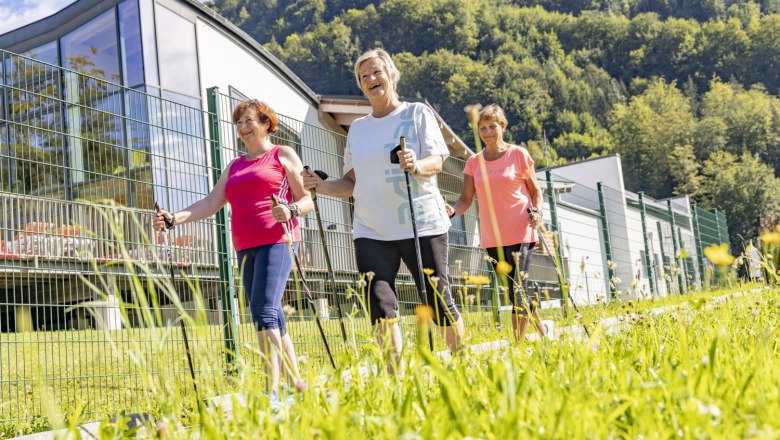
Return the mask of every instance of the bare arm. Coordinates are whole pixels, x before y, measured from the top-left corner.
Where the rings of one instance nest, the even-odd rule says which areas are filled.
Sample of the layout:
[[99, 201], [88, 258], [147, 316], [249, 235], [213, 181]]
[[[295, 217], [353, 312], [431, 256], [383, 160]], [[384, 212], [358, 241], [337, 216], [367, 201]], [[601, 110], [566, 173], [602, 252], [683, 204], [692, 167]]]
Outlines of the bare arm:
[[[310, 193], [304, 186], [303, 177], [300, 170], [303, 170], [303, 165], [300, 159], [293, 149], [288, 146], [281, 146], [279, 158], [285, 169], [285, 173], [293, 195], [293, 199], [300, 210], [301, 217], [305, 215], [313, 210], [313, 202]], [[288, 207], [284, 205], [272, 208], [283, 211], [285, 219], [289, 219], [292, 215]]]
[[399, 162], [402, 169], [409, 171], [409, 173], [413, 175], [428, 176], [434, 175], [442, 171], [443, 167], [444, 157], [441, 155], [432, 155], [421, 159], [417, 159], [414, 150], [408, 149], [398, 151]]
[[538, 213], [532, 213], [530, 220], [531, 226], [535, 228], [539, 224], [542, 222], [542, 216], [541, 211], [543, 207], [543, 201], [542, 192], [535, 174], [535, 170], [532, 166], [528, 171], [525, 180], [526, 185], [529, 191], [532, 207], [538, 209]]
[[303, 177], [303, 187], [309, 191], [313, 190], [319, 194], [328, 195], [336, 197], [352, 197], [356, 179], [354, 169], [352, 169], [339, 179], [326, 181], [322, 180], [312, 169], [304, 170], [300, 173]]
[[464, 173], [464, 177], [462, 193], [459, 198], [454, 204], [453, 206], [447, 206], [448, 215], [453, 216], [461, 215], [467, 211], [472, 204], [475, 194], [475, 188], [473, 176]]
[[[225, 192], [225, 188], [230, 167], [232, 166], [232, 161], [223, 171], [217, 183], [207, 196], [184, 209], [174, 213], [175, 217], [175, 225], [198, 221], [212, 216], [228, 203]], [[170, 220], [173, 216], [167, 211], [162, 209], [155, 215], [154, 226], [155, 230], [161, 230], [165, 227], [163, 218]]]

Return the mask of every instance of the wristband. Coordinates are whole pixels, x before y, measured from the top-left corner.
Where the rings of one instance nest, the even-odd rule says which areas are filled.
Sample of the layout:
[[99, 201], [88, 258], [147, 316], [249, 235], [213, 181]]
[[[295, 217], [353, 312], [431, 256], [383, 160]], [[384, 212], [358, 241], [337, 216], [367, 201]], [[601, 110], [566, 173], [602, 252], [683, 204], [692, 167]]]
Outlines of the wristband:
[[296, 204], [294, 203], [290, 203], [292, 204], [287, 204], [285, 205], [289, 210], [291, 213], [291, 218], [297, 217], [301, 215], [301, 211], [300, 207]]
[[456, 212], [454, 210], [453, 213], [449, 215], [450, 220], [451, 219], [455, 217], [456, 216]]
[[163, 215], [163, 219], [165, 223], [166, 229], [169, 230], [174, 229], [176, 221], [176, 218], [174, 213], [170, 213], [172, 218], [168, 219], [166, 219]]

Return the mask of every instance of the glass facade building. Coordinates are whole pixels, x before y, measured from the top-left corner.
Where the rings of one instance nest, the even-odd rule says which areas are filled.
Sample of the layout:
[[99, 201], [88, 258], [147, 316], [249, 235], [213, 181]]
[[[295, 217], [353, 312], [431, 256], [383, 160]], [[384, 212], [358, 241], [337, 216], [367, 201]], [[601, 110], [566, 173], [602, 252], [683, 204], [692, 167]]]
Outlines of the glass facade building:
[[[5, 94], [0, 99], [10, 104], [1, 106], [0, 147], [4, 161], [0, 175], [0, 190], [67, 200], [109, 198], [127, 207], [148, 208], [153, 199], [167, 205], [172, 196], [182, 203], [193, 201], [208, 191], [208, 175], [189, 164], [205, 164], [207, 160], [206, 141], [193, 143], [191, 136], [205, 138], [204, 118], [191, 116], [204, 107], [197, 60], [197, 43], [194, 19], [186, 17], [152, 0], [126, 0], [117, 2], [95, 1], [77, 2], [57, 15], [66, 15], [59, 26], [31, 39], [7, 43], [0, 35], [0, 47], [49, 64], [45, 66], [16, 57], [6, 57], [0, 65]], [[188, 188], [179, 195], [157, 188]], [[21, 93], [22, 89], [29, 92], [31, 83], [36, 93]], [[23, 27], [6, 35], [25, 32]], [[170, 136], [178, 131], [189, 136]]]

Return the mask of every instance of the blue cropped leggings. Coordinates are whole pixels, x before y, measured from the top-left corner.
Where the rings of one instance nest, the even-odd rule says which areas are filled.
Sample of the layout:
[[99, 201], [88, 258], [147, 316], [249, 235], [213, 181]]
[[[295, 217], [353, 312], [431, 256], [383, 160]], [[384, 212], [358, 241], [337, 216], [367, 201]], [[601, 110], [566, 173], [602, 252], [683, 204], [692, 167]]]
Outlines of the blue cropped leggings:
[[[242, 276], [245, 292], [247, 296], [251, 315], [257, 331], [279, 329], [281, 335], [286, 335], [286, 322], [281, 303], [287, 281], [291, 272], [292, 266], [291, 256], [286, 243], [277, 243], [242, 250], [237, 252], [239, 266], [242, 270]], [[293, 245], [297, 248], [297, 243]]]

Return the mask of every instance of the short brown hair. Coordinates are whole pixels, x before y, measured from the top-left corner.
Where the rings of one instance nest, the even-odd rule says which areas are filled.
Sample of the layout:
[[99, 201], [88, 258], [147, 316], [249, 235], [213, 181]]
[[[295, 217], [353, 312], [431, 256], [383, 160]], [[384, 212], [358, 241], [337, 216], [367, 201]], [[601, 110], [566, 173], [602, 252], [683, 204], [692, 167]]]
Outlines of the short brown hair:
[[478, 124], [485, 120], [493, 120], [497, 122], [504, 129], [506, 129], [508, 123], [504, 112], [502, 108], [496, 104], [491, 104], [482, 108], [479, 112]]
[[232, 114], [232, 119], [234, 124], [238, 122], [239, 117], [247, 110], [251, 108], [257, 112], [259, 121], [262, 123], [269, 122], [268, 133], [273, 133], [277, 131], [278, 127], [278, 117], [275, 111], [265, 103], [253, 99], [253, 100], [240, 102], [235, 108]]

